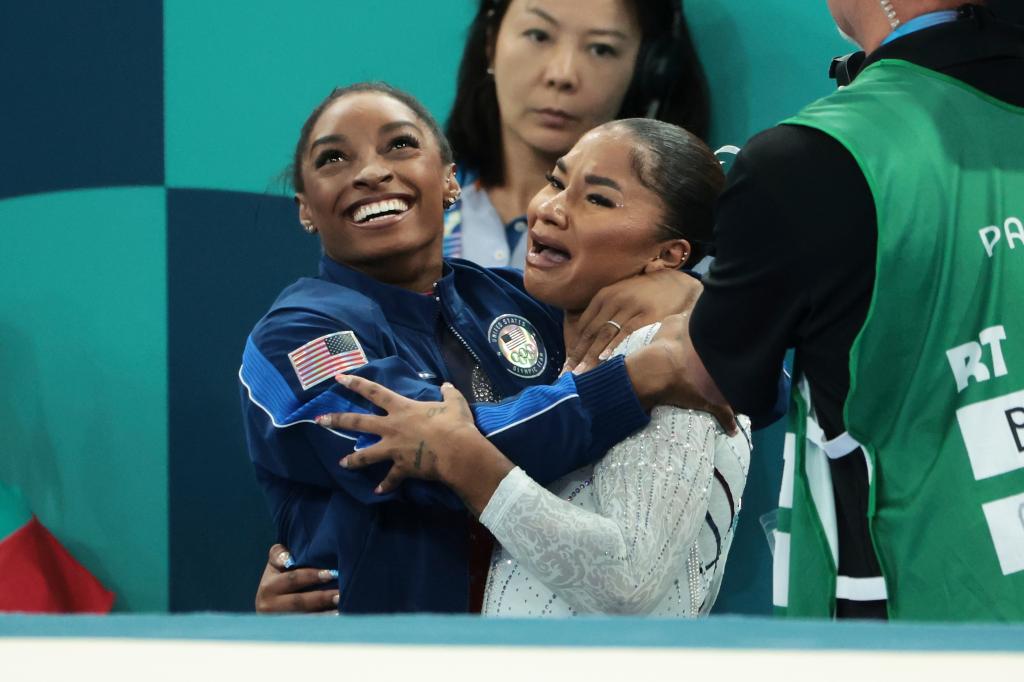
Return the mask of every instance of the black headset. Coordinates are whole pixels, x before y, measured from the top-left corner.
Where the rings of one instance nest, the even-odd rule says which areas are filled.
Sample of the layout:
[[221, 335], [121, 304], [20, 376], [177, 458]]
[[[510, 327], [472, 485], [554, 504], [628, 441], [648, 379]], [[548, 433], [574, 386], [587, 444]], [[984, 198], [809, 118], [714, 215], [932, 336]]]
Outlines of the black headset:
[[638, 66], [635, 77], [641, 101], [645, 103], [646, 109], [643, 113], [648, 118], [660, 119], [667, 109], [678, 82], [685, 54], [679, 45], [683, 31], [683, 9], [682, 2], [673, 2], [670, 31], [648, 44], [638, 59]]

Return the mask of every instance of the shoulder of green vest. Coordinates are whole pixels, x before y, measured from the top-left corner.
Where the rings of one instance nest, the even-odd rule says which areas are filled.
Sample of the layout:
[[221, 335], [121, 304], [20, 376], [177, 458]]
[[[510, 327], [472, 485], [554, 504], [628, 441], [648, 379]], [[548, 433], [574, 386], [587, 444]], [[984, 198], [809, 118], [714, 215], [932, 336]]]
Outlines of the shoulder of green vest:
[[882, 98], [894, 99], [911, 98], [909, 81], [916, 81], [928, 77], [921, 68], [907, 62], [895, 60], [883, 60], [872, 65], [863, 71], [851, 85], [843, 87], [828, 95], [808, 105], [798, 113], [782, 121], [783, 124], [819, 127], [838, 118], [847, 118], [862, 106], [868, 105], [873, 110]]
[[883, 120], [891, 127], [907, 120], [907, 108], [924, 109], [930, 99], [945, 101], [954, 93], [960, 93], [961, 99], [975, 101], [980, 107], [989, 104], [1013, 113], [1024, 115], [1024, 110], [998, 100], [948, 75], [902, 60], [882, 60], [866, 68], [851, 85], [842, 88], [808, 105], [799, 113], [781, 122], [790, 125], [801, 125], [820, 129], [828, 133], [868, 120], [875, 121]]

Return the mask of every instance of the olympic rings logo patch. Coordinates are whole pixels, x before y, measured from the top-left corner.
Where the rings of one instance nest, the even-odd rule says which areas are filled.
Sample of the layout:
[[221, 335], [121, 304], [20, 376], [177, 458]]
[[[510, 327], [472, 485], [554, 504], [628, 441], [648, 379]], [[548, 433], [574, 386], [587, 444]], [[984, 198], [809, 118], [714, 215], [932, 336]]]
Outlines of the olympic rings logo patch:
[[498, 317], [490, 325], [487, 338], [507, 370], [513, 374], [525, 378], [533, 378], [539, 376], [547, 366], [547, 353], [542, 341], [534, 326], [528, 320], [518, 315], [506, 314]]

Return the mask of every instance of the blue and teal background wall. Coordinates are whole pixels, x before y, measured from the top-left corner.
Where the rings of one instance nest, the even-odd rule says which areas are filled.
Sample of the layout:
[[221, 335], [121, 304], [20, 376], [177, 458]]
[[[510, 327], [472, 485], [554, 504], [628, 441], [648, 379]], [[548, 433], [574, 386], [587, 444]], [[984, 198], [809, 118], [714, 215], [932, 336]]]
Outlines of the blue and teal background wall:
[[[285, 283], [316, 270], [317, 244], [300, 230], [281, 176], [306, 113], [336, 84], [381, 78], [415, 93], [443, 120], [454, 93], [454, 76], [473, 0], [354, 2], [346, 0], [96, 0], [85, 2], [41, 0], [0, 4], [0, 482], [21, 487], [36, 514], [89, 569], [118, 594], [117, 610], [249, 610], [272, 535], [269, 518], [251, 474], [240, 424], [236, 372], [245, 335]], [[712, 144], [740, 143], [833, 87], [826, 74], [829, 58], [846, 50], [829, 21], [824, 0], [687, 0], [686, 9], [715, 97]], [[769, 610], [770, 556], [756, 517], [775, 506], [782, 433], [773, 429], [760, 433], [741, 526], [718, 610], [753, 613]]]

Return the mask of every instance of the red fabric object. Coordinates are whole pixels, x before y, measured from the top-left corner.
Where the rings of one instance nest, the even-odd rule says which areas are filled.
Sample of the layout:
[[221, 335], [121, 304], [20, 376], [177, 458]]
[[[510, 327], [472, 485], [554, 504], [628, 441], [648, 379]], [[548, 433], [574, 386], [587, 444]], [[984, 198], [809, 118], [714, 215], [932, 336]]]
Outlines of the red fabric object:
[[72, 612], [107, 613], [113, 606], [115, 595], [109, 591], [63, 547], [57, 539], [33, 516], [30, 521], [0, 542], [0, 611], [48, 613], [68, 613]]

